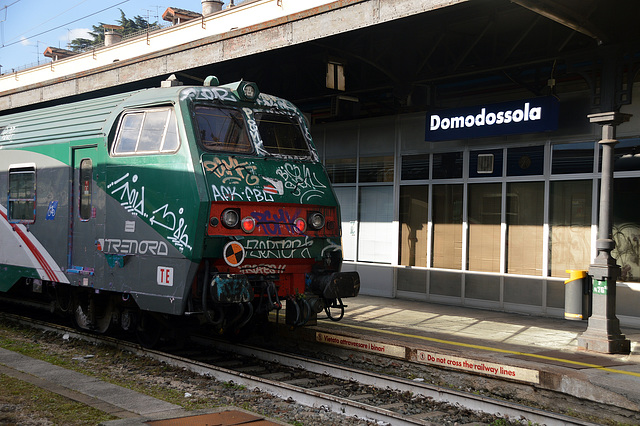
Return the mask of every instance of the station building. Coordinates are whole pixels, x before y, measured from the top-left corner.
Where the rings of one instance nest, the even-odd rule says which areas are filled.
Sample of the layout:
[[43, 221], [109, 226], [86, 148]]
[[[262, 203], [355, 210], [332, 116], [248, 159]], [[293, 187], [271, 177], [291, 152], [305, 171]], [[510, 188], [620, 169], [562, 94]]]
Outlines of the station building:
[[[589, 122], [588, 114], [603, 111], [600, 96], [606, 82], [589, 81], [589, 76], [618, 79], [616, 95], [621, 102], [608, 106], [633, 116], [617, 128], [613, 198], [615, 257], [622, 271], [617, 286], [617, 315], [622, 324], [640, 325], [640, 83], [633, 70], [638, 44], [615, 52], [616, 75], [604, 76], [598, 42], [594, 40], [589, 55], [583, 57], [585, 69], [573, 70], [569, 60], [560, 60], [555, 51], [547, 51], [547, 61], [517, 67], [517, 74], [496, 64], [464, 76], [429, 82], [427, 98], [415, 111], [316, 124], [312, 127], [315, 143], [319, 147], [341, 204], [345, 267], [360, 272], [363, 294], [403, 298], [540, 315], [563, 317], [565, 306], [565, 283], [571, 270], [588, 270], [594, 258], [599, 209], [601, 158], [601, 126]], [[336, 99], [347, 108], [360, 99]], [[504, 26], [498, 36], [511, 37]], [[538, 84], [533, 92], [526, 82]], [[514, 49], [528, 49], [525, 42]], [[411, 104], [413, 91], [405, 101]]]
[[[503, 134], [499, 124], [493, 124], [494, 135], [448, 139], [444, 130], [435, 140], [429, 140], [434, 115], [425, 112], [313, 127], [314, 139], [322, 152], [342, 208], [343, 241], [346, 264], [360, 273], [363, 293], [380, 296], [408, 298], [478, 307], [563, 317], [564, 308], [564, 282], [569, 276], [567, 270], [588, 270], [595, 253], [599, 196], [600, 128], [586, 120], [589, 109], [589, 93], [575, 92], [561, 96], [542, 108], [542, 117], [558, 121], [556, 130], [526, 131], [536, 123], [521, 118], [527, 105], [536, 104], [525, 95], [499, 94], [477, 98], [475, 107], [443, 109], [441, 115], [478, 119], [485, 112], [485, 127], [489, 127], [486, 111], [512, 112], [512, 127], [516, 134]], [[640, 120], [633, 119], [618, 128], [614, 182], [614, 256], [623, 271], [618, 284], [617, 314], [621, 322], [640, 324], [640, 256]], [[622, 109], [640, 117], [640, 100]], [[479, 131], [478, 126], [470, 126], [464, 130]]]

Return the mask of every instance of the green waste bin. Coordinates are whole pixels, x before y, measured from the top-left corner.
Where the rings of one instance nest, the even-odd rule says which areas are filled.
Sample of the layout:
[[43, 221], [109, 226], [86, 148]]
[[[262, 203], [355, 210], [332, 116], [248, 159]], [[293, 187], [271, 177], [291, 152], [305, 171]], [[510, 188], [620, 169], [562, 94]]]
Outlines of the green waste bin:
[[564, 281], [565, 287], [565, 310], [564, 317], [568, 320], [586, 320], [591, 314], [591, 279], [588, 275], [586, 270], [566, 270], [570, 275], [569, 279]]

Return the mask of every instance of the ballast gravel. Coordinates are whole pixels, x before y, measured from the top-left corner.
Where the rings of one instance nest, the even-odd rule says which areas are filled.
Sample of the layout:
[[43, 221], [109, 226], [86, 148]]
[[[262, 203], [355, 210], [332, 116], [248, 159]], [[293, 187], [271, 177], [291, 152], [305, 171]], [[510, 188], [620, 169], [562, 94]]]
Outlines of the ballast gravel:
[[[284, 400], [266, 393], [229, 383], [222, 382], [149, 359], [108, 347], [93, 344], [79, 340], [64, 338], [58, 334], [29, 329], [21, 328], [14, 330], [8, 338], [20, 345], [37, 348], [34, 352], [38, 353], [48, 361], [155, 397], [180, 405], [188, 410], [212, 409], [226, 406], [238, 407], [281, 422], [297, 425], [380, 425], [379, 423], [351, 417], [329, 411], [322, 407], [308, 407], [291, 400]], [[440, 417], [433, 424], [454, 426], [472, 423], [476, 425], [495, 424], [497, 417], [443, 406]], [[3, 407], [3, 409], [20, 413], [20, 424], [46, 425], [51, 423], [46, 419], [38, 418], [37, 413], [28, 413], [20, 412], [20, 407]], [[519, 423], [501, 419], [501, 424], [515, 424]]]

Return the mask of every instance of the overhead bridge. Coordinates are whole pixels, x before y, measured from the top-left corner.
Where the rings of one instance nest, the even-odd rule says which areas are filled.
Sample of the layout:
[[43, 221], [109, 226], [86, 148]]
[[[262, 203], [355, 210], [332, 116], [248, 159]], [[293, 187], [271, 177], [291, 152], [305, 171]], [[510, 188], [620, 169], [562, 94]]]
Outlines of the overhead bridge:
[[[106, 89], [117, 91], [126, 89], [118, 87], [176, 73], [186, 73], [193, 69], [287, 47], [378, 24], [395, 20], [466, 1], [462, 0], [431, 0], [418, 2], [411, 0], [254, 0], [167, 28], [150, 32], [131, 39], [35, 67], [0, 75], [0, 112]], [[274, 64], [263, 64], [266, 68]]]

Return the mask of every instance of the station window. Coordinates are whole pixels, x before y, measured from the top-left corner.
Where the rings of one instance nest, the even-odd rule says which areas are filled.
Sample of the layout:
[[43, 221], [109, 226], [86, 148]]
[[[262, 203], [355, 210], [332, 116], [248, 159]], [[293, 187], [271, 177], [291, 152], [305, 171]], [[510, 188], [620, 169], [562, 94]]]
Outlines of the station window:
[[[640, 170], [640, 138], [633, 138], [631, 139], [625, 139], [621, 140], [615, 146], [614, 157], [615, 155], [614, 171], [633, 171]], [[603, 152], [601, 148], [599, 152]]]
[[418, 155], [406, 155], [402, 157], [401, 180], [425, 180], [429, 179], [429, 166], [430, 154], [420, 154]]
[[585, 143], [563, 144], [552, 145], [552, 174], [583, 173], [592, 173], [594, 161], [594, 145], [592, 141]]
[[463, 152], [452, 152], [450, 153], [441, 153], [433, 154], [433, 179], [462, 178], [463, 162]]
[[345, 90], [345, 74], [344, 65], [340, 63], [329, 61], [327, 65], [326, 82], [326, 88], [333, 89], [343, 91]]
[[462, 261], [462, 237], [463, 187], [461, 184], [454, 185], [433, 185], [432, 207], [433, 223], [433, 248], [432, 252], [433, 266], [437, 268], [457, 269], [461, 269]]
[[399, 264], [407, 266], [418, 266], [427, 267], [428, 225], [428, 185], [419, 185], [417, 186], [404, 186], [400, 187], [400, 209], [399, 213], [400, 225], [400, 240], [399, 244], [400, 252]]
[[393, 156], [378, 156], [374, 157], [360, 157], [359, 182], [393, 182], [394, 169]]
[[9, 168], [8, 180], [8, 220], [12, 223], [22, 223], [29, 224], [35, 222], [36, 206], [36, 174], [34, 165], [27, 167], [23, 167]]
[[469, 234], [468, 251], [468, 269], [473, 271], [500, 272], [501, 219], [502, 203], [502, 183], [483, 183], [481, 184], [469, 184], [468, 191], [468, 230]]
[[345, 261], [353, 261], [356, 259], [357, 245], [358, 220], [357, 213], [357, 191], [355, 186], [339, 186], [333, 188], [340, 205], [342, 225], [342, 242], [343, 256]]
[[552, 277], [566, 277], [566, 269], [588, 269], [590, 263], [591, 243], [592, 180], [563, 181], [552, 181], [550, 185], [549, 239], [549, 272]]
[[339, 158], [335, 159], [325, 159], [325, 166], [330, 179], [332, 183], [356, 183], [356, 178], [357, 162], [355, 158]]
[[507, 273], [542, 276], [542, 261], [544, 213], [543, 209], [544, 193], [544, 182], [512, 182], [507, 184], [507, 268]]
[[612, 237], [615, 242], [615, 248], [611, 253], [621, 267], [620, 280], [628, 282], [640, 282], [640, 227], [638, 219], [638, 212], [640, 208], [640, 198], [637, 196], [640, 185], [640, 177], [634, 177], [632, 178], [616, 178], [613, 182], [613, 189], [615, 196], [613, 199], [613, 233]]
[[519, 176], [542, 175], [544, 171], [544, 146], [530, 146], [532, 147], [509, 148], [507, 152], [507, 174], [510, 176]]
[[367, 186], [359, 188], [359, 221], [358, 244], [358, 261], [381, 263], [391, 263], [393, 259], [393, 240], [397, 238], [396, 229], [393, 225], [393, 203], [388, 202], [393, 198], [393, 186], [386, 185], [384, 186]]
[[173, 108], [156, 108], [147, 110], [138, 110], [125, 113], [121, 118], [112, 151], [112, 155], [152, 154], [176, 152], [179, 147], [179, 140], [175, 113]]

